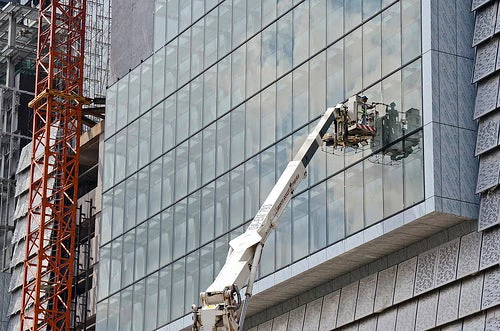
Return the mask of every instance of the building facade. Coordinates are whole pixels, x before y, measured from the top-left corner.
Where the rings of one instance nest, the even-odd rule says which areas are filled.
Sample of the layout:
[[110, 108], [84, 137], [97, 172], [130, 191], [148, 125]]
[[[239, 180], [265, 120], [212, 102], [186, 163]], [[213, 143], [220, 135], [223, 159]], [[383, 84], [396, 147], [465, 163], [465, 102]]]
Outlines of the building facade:
[[260, 330], [357, 328], [363, 322], [385, 331], [400, 321], [417, 328], [444, 325], [459, 318], [457, 305], [456, 318], [429, 318], [421, 312], [437, 312], [437, 298], [453, 300], [471, 273], [498, 274], [492, 263], [476, 257], [477, 267], [459, 266], [468, 247], [490, 247], [476, 227], [480, 199], [475, 195], [478, 166], [474, 154], [477, 127], [473, 117], [475, 89], [471, 82], [474, 64], [472, 41], [474, 22], [471, 1], [400, 0], [214, 1], [125, 1], [113, 14], [111, 58], [112, 81], [107, 93], [97, 317], [97, 330], [180, 330], [191, 325], [190, 304], [199, 302], [198, 293], [208, 287], [224, 263], [229, 241], [244, 231], [287, 164], [326, 108], [347, 100], [350, 95], [362, 94], [381, 104], [377, 108], [380, 121], [376, 137], [365, 147], [318, 151], [308, 167], [308, 177], [296, 191], [277, 228], [266, 243], [246, 326]]

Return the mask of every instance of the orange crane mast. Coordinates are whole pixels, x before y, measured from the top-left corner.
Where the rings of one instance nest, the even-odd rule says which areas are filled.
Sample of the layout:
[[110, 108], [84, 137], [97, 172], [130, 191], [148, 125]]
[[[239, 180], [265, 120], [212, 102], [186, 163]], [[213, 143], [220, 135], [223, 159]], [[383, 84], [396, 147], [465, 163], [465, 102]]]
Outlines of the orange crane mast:
[[39, 5], [38, 22], [38, 37], [35, 97], [29, 106], [34, 109], [28, 216], [28, 223], [24, 264], [23, 293], [21, 312], [21, 330], [70, 330], [76, 224], [79, 156], [82, 110], [85, 99], [82, 95], [83, 85], [84, 45], [86, 0], [41, 0]]

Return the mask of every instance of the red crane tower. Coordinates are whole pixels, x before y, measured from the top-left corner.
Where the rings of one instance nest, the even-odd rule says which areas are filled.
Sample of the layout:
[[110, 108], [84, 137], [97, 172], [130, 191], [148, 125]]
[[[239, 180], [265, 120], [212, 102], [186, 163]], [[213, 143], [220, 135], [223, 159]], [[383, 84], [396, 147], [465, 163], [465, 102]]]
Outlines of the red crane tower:
[[84, 45], [86, 0], [40, 0], [38, 19], [38, 46], [37, 50], [35, 99], [29, 104], [34, 111], [28, 216], [28, 224], [24, 266], [23, 293], [21, 313], [21, 330], [70, 330], [70, 320], [74, 258], [79, 155], [82, 109], [85, 100], [82, 96], [83, 85]]

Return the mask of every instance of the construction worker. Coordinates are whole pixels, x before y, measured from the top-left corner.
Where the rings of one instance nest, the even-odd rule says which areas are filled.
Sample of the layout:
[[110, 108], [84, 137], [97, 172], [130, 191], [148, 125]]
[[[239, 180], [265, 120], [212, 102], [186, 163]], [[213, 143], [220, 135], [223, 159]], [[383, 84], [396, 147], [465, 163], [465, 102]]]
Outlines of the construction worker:
[[363, 95], [361, 99], [362, 99], [361, 110], [361, 124], [366, 125], [366, 121], [367, 117], [368, 109], [373, 109], [375, 106], [372, 104], [368, 104], [368, 97], [365, 95]]

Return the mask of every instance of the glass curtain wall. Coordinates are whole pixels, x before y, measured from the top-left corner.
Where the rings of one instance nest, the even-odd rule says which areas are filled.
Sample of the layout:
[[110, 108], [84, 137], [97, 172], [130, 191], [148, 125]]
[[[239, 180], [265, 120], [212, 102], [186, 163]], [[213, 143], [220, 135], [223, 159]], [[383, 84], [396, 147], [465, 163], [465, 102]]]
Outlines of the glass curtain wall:
[[190, 305], [199, 301], [198, 294], [209, 285], [225, 261], [229, 241], [243, 232], [290, 160], [326, 108], [344, 101], [353, 94], [365, 94], [372, 101], [386, 104], [378, 108], [377, 136], [369, 146], [355, 150], [336, 151], [332, 154], [318, 152], [309, 166], [307, 179], [300, 185], [282, 217], [280, 225], [266, 244], [260, 270], [260, 278], [274, 272], [423, 200], [423, 176], [420, 0], [313, 0], [305, 1], [261, 0], [190, 1], [178, 0], [155, 0], [154, 41], [155, 53], [108, 89], [103, 191], [103, 204], [97, 326], [98, 330], [150, 330], [168, 323], [190, 312]]

